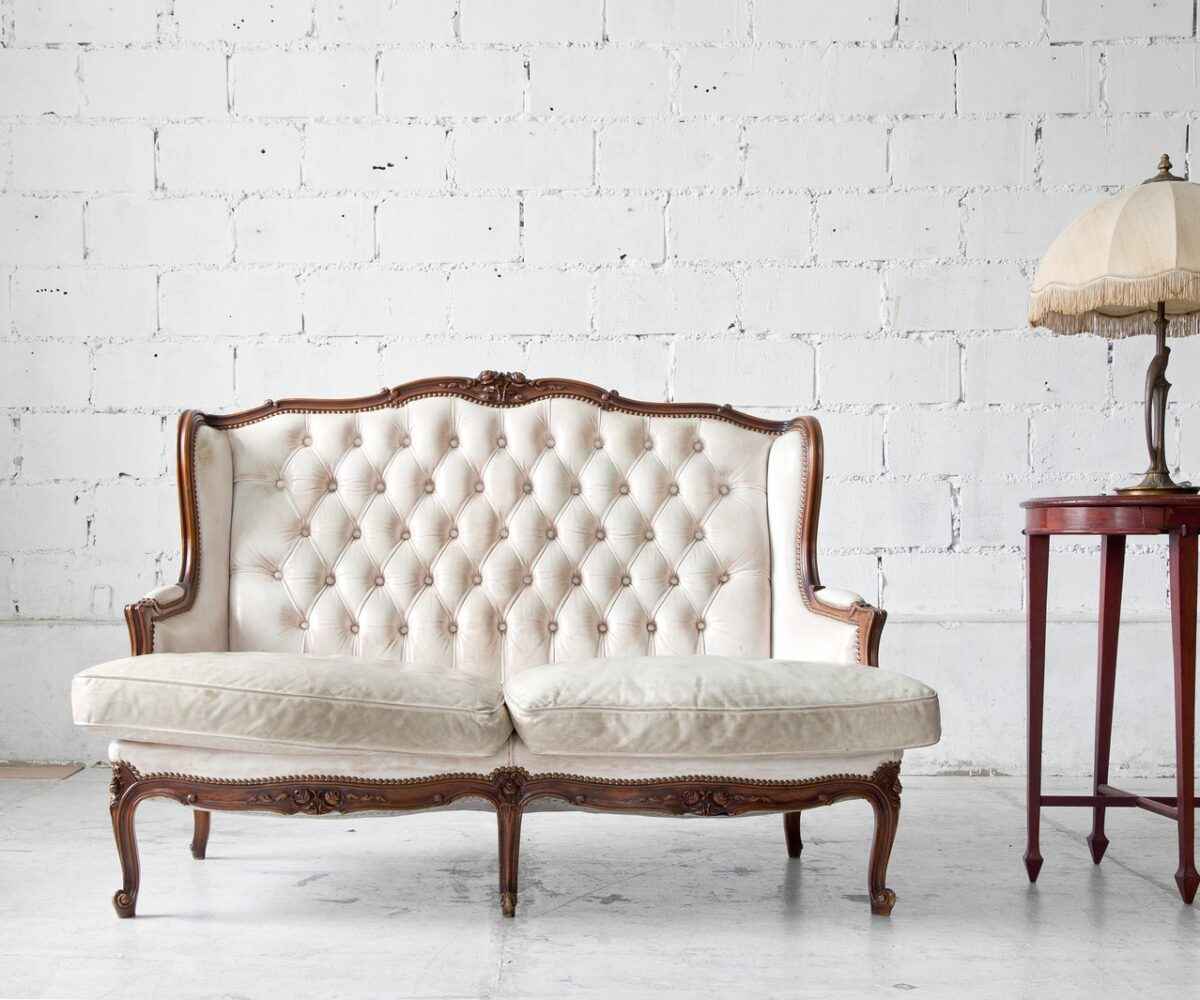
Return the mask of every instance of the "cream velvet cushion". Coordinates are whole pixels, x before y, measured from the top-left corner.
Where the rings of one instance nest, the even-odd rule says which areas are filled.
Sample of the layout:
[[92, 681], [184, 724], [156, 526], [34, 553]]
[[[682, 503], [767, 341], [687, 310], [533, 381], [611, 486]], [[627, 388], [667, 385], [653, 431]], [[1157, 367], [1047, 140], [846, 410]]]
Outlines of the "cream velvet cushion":
[[486, 678], [386, 660], [351, 657], [317, 657], [275, 653], [163, 653], [121, 659], [89, 668], [73, 678], [72, 699], [75, 723], [121, 738], [199, 747], [259, 750], [293, 748], [379, 751], [486, 757], [502, 748], [512, 729], [498, 685]]
[[533, 753], [567, 755], [694, 756], [826, 755], [901, 749], [936, 744], [941, 732], [937, 694], [927, 686], [904, 675], [871, 667], [783, 660], [703, 656], [609, 658], [533, 667], [514, 676], [505, 684], [505, 699], [518, 734]]

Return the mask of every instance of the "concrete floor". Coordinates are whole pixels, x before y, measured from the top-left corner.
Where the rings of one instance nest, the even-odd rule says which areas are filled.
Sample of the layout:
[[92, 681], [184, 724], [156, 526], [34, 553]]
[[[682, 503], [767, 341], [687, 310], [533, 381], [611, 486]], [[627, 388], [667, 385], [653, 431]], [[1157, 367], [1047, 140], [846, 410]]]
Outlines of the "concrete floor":
[[[214, 814], [208, 861], [194, 863], [188, 852], [191, 817], [175, 803], [151, 800], [138, 809], [143, 869], [138, 919], [120, 922], [109, 905], [119, 880], [106, 807], [107, 769], [91, 768], [65, 781], [0, 781], [0, 997], [172, 998], [345, 997], [801, 997], [1048, 998], [1193, 996], [1200, 969], [1200, 907], [1183, 907], [1174, 891], [1175, 830], [1167, 820], [1127, 809], [1110, 812], [1108, 857], [1094, 869], [1082, 838], [1090, 820], [1083, 810], [1048, 810], [1042, 827], [1045, 868], [1035, 889], [1024, 878], [1022, 785], [1006, 778], [909, 778], [889, 882], [900, 896], [892, 919], [870, 917], [864, 888], [871, 819], [866, 804], [847, 803], [806, 814], [804, 859], [789, 863], [778, 816], [709, 821], [538, 813], [525, 818], [520, 905], [515, 921], [501, 918], [496, 897], [495, 822], [490, 813], [448, 812], [392, 818], [295, 819]], [[1082, 789], [1083, 782], [1053, 781], [1054, 789]]]

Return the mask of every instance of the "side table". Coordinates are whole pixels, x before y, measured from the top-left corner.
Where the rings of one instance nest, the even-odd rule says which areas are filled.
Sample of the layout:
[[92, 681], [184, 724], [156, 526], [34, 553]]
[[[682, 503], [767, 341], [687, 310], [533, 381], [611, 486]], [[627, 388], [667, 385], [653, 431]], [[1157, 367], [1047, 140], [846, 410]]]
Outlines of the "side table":
[[[1100, 862], [1109, 842], [1103, 830], [1107, 808], [1136, 807], [1173, 819], [1177, 823], [1179, 863], [1175, 878], [1183, 902], [1192, 903], [1200, 883], [1195, 863], [1195, 682], [1197, 619], [1197, 533], [1200, 529], [1200, 496], [1116, 496], [1032, 499], [1021, 504], [1026, 513], [1028, 706], [1027, 844], [1024, 860], [1030, 882], [1036, 881], [1044, 861], [1039, 848], [1040, 812], [1043, 806], [1090, 807], [1093, 812], [1092, 832], [1087, 839], [1094, 863]], [[1126, 536], [1168, 535], [1175, 702], [1176, 796], [1144, 796], [1114, 788], [1108, 782], [1115, 676]], [[1042, 795], [1041, 780], [1047, 588], [1050, 537], [1054, 535], [1100, 535], [1101, 542], [1098, 663], [1093, 788], [1092, 795]]]

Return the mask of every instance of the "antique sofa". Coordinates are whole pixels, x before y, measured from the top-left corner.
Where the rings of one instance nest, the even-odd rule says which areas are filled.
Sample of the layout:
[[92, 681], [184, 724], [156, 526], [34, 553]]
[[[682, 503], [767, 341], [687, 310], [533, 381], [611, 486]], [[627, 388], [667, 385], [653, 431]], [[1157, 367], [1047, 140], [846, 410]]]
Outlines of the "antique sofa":
[[418, 811], [472, 798], [498, 814], [501, 910], [515, 912], [521, 813], [542, 799], [585, 810], [710, 816], [782, 812], [788, 855], [800, 856], [800, 811], [852, 798], [869, 800], [876, 820], [867, 873], [871, 911], [886, 916], [896, 899], [884, 880], [899, 817], [901, 751], [937, 742], [941, 731], [937, 695], [922, 683], [875, 666], [885, 612], [818, 581], [816, 538], [822, 479], [822, 437], [816, 419], [771, 422], [717, 405], [639, 402], [574, 381], [484, 371], [478, 378], [427, 378], [360, 399], [282, 399], [233, 416], [185, 412], [179, 423], [177, 460], [183, 544], [181, 579], [126, 608], [133, 656], [86, 669], [72, 682], [74, 721], [111, 738], [110, 809], [124, 882], [113, 898], [118, 916], [133, 917], [140, 885], [134, 811], [148, 797], [169, 797], [194, 810], [192, 854], [204, 858], [212, 809], [295, 814]]

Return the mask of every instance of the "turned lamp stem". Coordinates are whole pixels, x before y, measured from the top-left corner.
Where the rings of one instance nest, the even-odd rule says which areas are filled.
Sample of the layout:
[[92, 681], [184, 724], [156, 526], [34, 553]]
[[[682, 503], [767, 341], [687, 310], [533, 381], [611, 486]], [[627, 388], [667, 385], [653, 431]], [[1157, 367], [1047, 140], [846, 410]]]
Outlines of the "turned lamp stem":
[[1157, 313], [1155, 321], [1156, 351], [1148, 366], [1145, 384], [1144, 418], [1146, 442], [1151, 463], [1142, 481], [1137, 486], [1118, 489], [1117, 493], [1136, 495], [1167, 493], [1195, 493], [1199, 489], [1188, 484], [1176, 484], [1170, 476], [1165, 453], [1165, 433], [1167, 398], [1171, 387], [1165, 376], [1170, 354], [1166, 341], [1168, 323], [1163, 301], [1157, 303]]

